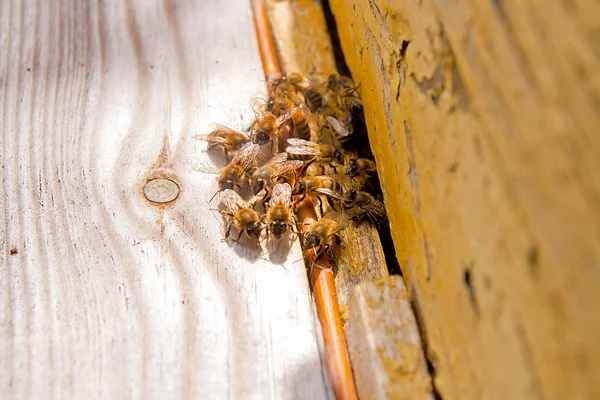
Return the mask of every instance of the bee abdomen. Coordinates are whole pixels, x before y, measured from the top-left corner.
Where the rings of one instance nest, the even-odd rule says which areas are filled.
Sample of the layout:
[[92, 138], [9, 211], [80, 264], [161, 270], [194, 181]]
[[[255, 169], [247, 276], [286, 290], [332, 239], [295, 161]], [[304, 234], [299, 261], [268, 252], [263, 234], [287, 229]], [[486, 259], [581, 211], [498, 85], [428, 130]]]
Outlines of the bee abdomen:
[[317, 91], [311, 89], [307, 89], [304, 93], [307, 104], [309, 107], [310, 111], [314, 112], [318, 110], [322, 105], [322, 98], [321, 94]]

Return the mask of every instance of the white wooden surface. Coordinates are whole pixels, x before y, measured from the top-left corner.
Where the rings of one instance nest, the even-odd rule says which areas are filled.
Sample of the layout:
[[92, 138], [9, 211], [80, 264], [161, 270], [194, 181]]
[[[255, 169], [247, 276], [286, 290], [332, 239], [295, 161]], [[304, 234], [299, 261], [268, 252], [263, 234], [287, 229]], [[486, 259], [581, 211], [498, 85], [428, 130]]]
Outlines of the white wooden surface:
[[[191, 139], [193, 134], [204, 133], [212, 121], [239, 128], [247, 125], [252, 115], [249, 98], [264, 93], [264, 82], [247, 1], [199, 0], [195, 1], [121, 0], [4, 0], [0, 2], [0, 205], [0, 390], [2, 398], [79, 398], [318, 399], [332, 396], [320, 358], [320, 330], [315, 320], [299, 246], [270, 256], [255, 248], [220, 243], [222, 224], [207, 202], [216, 189], [215, 168], [203, 151], [205, 144]], [[163, 156], [183, 189], [172, 207], [162, 210], [143, 200], [142, 186], [165, 143]]]

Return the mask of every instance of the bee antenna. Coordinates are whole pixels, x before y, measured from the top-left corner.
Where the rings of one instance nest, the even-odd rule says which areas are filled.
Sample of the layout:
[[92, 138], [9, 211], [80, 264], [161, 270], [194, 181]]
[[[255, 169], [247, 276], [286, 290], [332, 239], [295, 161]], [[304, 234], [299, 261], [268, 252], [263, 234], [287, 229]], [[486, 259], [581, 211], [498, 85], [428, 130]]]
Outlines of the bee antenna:
[[211, 198], [209, 201], [209, 203], [212, 202], [212, 201], [216, 195], [220, 193], [222, 190], [218, 190]]

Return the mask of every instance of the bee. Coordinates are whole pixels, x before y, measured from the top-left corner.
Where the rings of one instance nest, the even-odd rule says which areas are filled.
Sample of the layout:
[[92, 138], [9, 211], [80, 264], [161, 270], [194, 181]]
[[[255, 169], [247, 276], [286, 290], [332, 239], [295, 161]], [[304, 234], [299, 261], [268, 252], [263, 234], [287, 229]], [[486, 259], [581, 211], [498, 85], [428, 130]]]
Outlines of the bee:
[[292, 87], [301, 92], [304, 97], [306, 103], [311, 111], [314, 112], [318, 110], [322, 105], [322, 100], [321, 89], [316, 83], [305, 77], [299, 73], [291, 72], [286, 75], [286, 79]]
[[234, 130], [222, 125], [217, 124], [216, 129], [206, 135], [197, 135], [193, 137], [196, 139], [206, 141], [208, 144], [206, 151], [209, 152], [218, 147], [222, 147], [225, 152], [228, 163], [229, 161], [229, 155], [239, 150], [242, 146], [250, 141], [250, 139], [246, 134]]
[[326, 111], [320, 114], [321, 122], [321, 128], [320, 135], [322, 138], [329, 137], [333, 143], [338, 142], [336, 143], [344, 144], [352, 139], [353, 127], [351, 123], [351, 119], [348, 119], [343, 116], [339, 116], [338, 113], [329, 113]]
[[292, 109], [296, 107], [296, 103], [291, 100], [287, 95], [282, 95], [271, 98], [267, 106], [267, 110], [271, 111], [275, 116], [279, 116]]
[[220, 198], [226, 209], [220, 211], [221, 215], [228, 219], [225, 236], [221, 241], [226, 241], [229, 237], [230, 232], [233, 225], [238, 229], [239, 233], [234, 242], [238, 242], [243, 232], [245, 232], [247, 236], [254, 239], [258, 239], [262, 230], [262, 226], [261, 219], [258, 213], [252, 208], [253, 204], [248, 203], [237, 193], [229, 189], [225, 189]]
[[337, 92], [341, 92], [342, 90], [351, 89], [355, 87], [353, 82], [351, 78], [345, 76], [333, 74], [328, 77], [327, 83], [327, 87], [330, 91]]
[[371, 221], [378, 224], [384, 223], [387, 219], [385, 208], [383, 203], [368, 193], [363, 191], [358, 191], [353, 189], [348, 192], [343, 200], [343, 205], [346, 210], [351, 210], [353, 215], [351, 219], [359, 221], [366, 217]]
[[303, 162], [299, 160], [287, 160], [288, 156], [287, 153], [277, 153], [267, 163], [255, 170], [250, 177], [249, 182], [255, 193], [259, 193], [263, 189], [267, 190], [272, 187], [279, 179], [284, 178], [299, 169], [303, 166]]
[[[339, 199], [343, 199], [343, 187], [339, 180], [329, 176], [306, 176], [296, 180], [292, 193], [295, 196], [302, 196], [295, 202], [300, 202], [308, 195], [313, 195], [317, 196], [322, 195], [330, 196]], [[330, 195], [332, 191], [336, 193], [335, 197]]]
[[276, 239], [280, 239], [287, 229], [288, 225], [293, 232], [294, 217], [291, 210], [292, 204], [291, 199], [292, 193], [290, 185], [287, 183], [279, 183], [274, 186], [272, 192], [266, 215], [267, 238], [271, 232]]
[[303, 175], [310, 176], [333, 175], [337, 175], [337, 170], [334, 166], [320, 162], [314, 161], [307, 164], [303, 171]]
[[274, 143], [278, 141], [279, 135], [277, 123], [277, 117], [271, 112], [265, 109], [265, 105], [256, 103], [252, 106], [255, 117], [255, 122], [248, 128], [253, 130], [251, 137], [253, 142], [259, 145], [263, 145], [271, 141]]
[[283, 114], [278, 118], [279, 126], [286, 122], [291, 121], [292, 125], [292, 129], [290, 132], [290, 136], [306, 140], [309, 140], [311, 135], [311, 130], [309, 125], [307, 111], [300, 107], [295, 107]]
[[304, 248], [316, 248], [315, 260], [328, 251], [332, 244], [338, 245], [342, 242], [338, 234], [338, 233], [346, 227], [348, 223], [348, 219], [346, 215], [339, 212], [333, 211], [328, 213], [321, 219], [307, 226], [307, 227], [303, 235]]
[[369, 159], [365, 158], [352, 158], [348, 160], [346, 165], [345, 172], [348, 176], [353, 177], [363, 174], [367, 175], [371, 175], [376, 173], [377, 171], [375, 162]]
[[331, 145], [316, 143], [302, 139], [290, 138], [287, 143], [291, 145], [286, 148], [286, 152], [291, 155], [299, 156], [303, 157], [307, 156], [312, 161], [321, 161], [336, 162], [343, 165], [344, 161], [343, 154], [335, 147]]
[[339, 92], [338, 97], [338, 105], [351, 114], [356, 115], [363, 111], [362, 101], [356, 92], [359, 89], [356, 87], [352, 88], [345, 89]]
[[222, 191], [226, 189], [233, 189], [235, 185], [239, 188], [242, 177], [247, 170], [253, 165], [260, 148], [258, 144], [246, 143], [236, 154], [229, 164], [225, 166], [218, 178], [218, 183], [219, 191]]

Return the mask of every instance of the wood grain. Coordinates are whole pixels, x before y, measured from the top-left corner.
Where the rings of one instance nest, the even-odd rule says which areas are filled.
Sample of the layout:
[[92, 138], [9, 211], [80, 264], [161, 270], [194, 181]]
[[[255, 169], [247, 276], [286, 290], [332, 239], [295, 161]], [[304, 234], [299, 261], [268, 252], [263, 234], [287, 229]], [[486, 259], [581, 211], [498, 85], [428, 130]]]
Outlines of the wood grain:
[[424, 399], [433, 400], [430, 375], [429, 375], [417, 324], [403, 279], [396, 274], [388, 277], [358, 284], [355, 288], [349, 306], [349, 316], [346, 331], [357, 389], [361, 399]]
[[599, 219], [598, 134], [600, 127], [598, 72], [600, 58], [593, 37], [599, 30], [600, 10], [596, 1], [443, 1], [331, 0], [344, 52], [355, 81], [360, 81], [367, 122], [384, 188], [396, 251], [421, 323], [438, 394], [445, 399], [592, 399], [599, 389], [600, 363], [600, 314], [597, 309], [600, 299], [596, 284], [600, 276]]
[[[250, 244], [221, 244], [221, 221], [208, 202], [216, 189], [216, 168], [204, 152], [205, 144], [191, 139], [194, 134], [206, 132], [213, 121], [239, 128], [247, 126], [251, 118], [250, 97], [266, 93], [249, 6], [227, 1], [37, 1], [2, 1], [0, 5], [1, 175], [0, 366], [0, 388], [4, 398], [107, 398], [298, 399], [331, 397], [331, 389], [320, 358], [320, 331], [314, 315], [305, 271], [298, 245], [268, 254]], [[182, 189], [175, 201], [159, 206], [147, 201], [142, 194], [146, 179], [158, 176], [174, 179]]]

